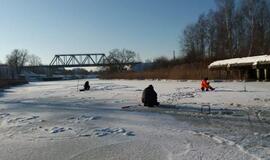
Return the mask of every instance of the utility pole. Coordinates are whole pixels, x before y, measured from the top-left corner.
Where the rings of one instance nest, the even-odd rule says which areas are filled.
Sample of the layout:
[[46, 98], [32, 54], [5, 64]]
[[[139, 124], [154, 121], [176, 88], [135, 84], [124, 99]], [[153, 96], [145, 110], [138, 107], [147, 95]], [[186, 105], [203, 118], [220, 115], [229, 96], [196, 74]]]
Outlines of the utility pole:
[[173, 58], [174, 62], [176, 59], [175, 54], [175, 50], [173, 50]]

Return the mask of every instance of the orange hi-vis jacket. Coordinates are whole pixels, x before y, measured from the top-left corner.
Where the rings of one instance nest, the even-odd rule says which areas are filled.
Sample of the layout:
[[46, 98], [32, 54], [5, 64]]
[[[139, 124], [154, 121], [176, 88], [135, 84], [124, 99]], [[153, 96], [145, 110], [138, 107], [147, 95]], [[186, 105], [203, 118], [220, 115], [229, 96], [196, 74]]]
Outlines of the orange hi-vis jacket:
[[209, 84], [206, 80], [202, 80], [201, 83], [201, 88], [209, 88]]

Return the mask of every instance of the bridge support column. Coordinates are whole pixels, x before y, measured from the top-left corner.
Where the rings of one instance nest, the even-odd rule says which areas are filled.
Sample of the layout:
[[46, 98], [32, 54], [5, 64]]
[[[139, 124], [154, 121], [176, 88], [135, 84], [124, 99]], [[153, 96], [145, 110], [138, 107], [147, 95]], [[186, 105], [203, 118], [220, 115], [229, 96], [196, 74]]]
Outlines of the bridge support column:
[[53, 69], [51, 68], [47, 68], [46, 70], [46, 74], [47, 78], [50, 77], [52, 77], [53, 73]]
[[264, 70], [264, 76], [266, 82], [268, 79], [268, 69], [266, 67]]
[[260, 69], [256, 69], [257, 82], [258, 81], [260, 80]]
[[249, 78], [249, 75], [248, 70], [245, 70], [244, 73], [244, 79], [246, 82]]

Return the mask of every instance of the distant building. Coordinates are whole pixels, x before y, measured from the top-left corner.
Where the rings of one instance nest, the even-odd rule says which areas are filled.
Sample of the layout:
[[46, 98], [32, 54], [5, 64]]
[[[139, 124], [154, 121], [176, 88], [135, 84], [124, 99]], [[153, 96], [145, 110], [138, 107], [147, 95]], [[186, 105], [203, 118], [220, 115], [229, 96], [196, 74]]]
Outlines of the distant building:
[[11, 71], [11, 69], [7, 66], [9, 65], [1, 64], [0, 65], [0, 79], [11, 79], [12, 78]]
[[209, 69], [214, 70], [226, 70], [227, 72], [238, 70], [239, 72], [240, 77], [244, 79], [250, 79], [263, 80], [267, 81], [270, 80], [270, 55], [262, 55], [260, 56], [255, 56], [249, 57], [237, 58], [222, 60], [216, 61], [212, 63], [208, 66]]

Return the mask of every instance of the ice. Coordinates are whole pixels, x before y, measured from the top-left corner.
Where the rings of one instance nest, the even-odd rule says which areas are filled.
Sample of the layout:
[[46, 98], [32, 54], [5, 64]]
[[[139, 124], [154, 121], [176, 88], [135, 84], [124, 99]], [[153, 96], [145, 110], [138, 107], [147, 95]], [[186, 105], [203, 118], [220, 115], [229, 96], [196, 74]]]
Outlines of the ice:
[[94, 132], [95, 135], [99, 137], [101, 137], [114, 134], [115, 135], [122, 135], [120, 134], [127, 136], [135, 136], [134, 132], [130, 131], [126, 130], [128, 129], [120, 128], [98, 128], [100, 129], [95, 129]]
[[50, 133], [58, 133], [66, 131], [65, 130], [65, 128], [61, 127], [54, 127], [50, 129]]
[[90, 120], [96, 120], [100, 117], [93, 116], [88, 118]]
[[10, 114], [8, 113], [0, 113], [0, 118], [4, 118], [10, 116]]
[[25, 119], [27, 120], [33, 120], [39, 118], [39, 116], [33, 116], [31, 117]]
[[[212, 87], [218, 88], [213, 92], [200, 92], [200, 81], [148, 80], [103, 80], [95, 79], [90, 81], [91, 91], [82, 93], [77, 91], [77, 81], [37, 82], [9, 89], [0, 99], [0, 159], [38, 159], [42, 160], [49, 159], [68, 159], [72, 160], [101, 159], [128, 159], [132, 160], [141, 159], [148, 160], [152, 159], [159, 160], [169, 159], [173, 160], [192, 159], [231, 159], [240, 160], [269, 159], [270, 155], [270, 102], [270, 83], [264, 82], [246, 82], [244, 86], [243, 82], [211, 82]], [[142, 90], [150, 84], [153, 85], [157, 93], [161, 106], [152, 108], [144, 107], [141, 103]], [[206, 105], [211, 107], [211, 113], [206, 109], [201, 112], [201, 107]], [[246, 92], [242, 91], [246, 85]], [[81, 80], [82, 83], [87, 80]]]
[[123, 135], [130, 136], [135, 136], [135, 134], [131, 131], [123, 133]]
[[87, 121], [97, 120], [101, 118], [100, 116], [85, 115], [83, 115], [76, 117], [74, 116], [67, 118], [67, 120], [72, 121], [76, 121], [78, 124], [78, 122]]

